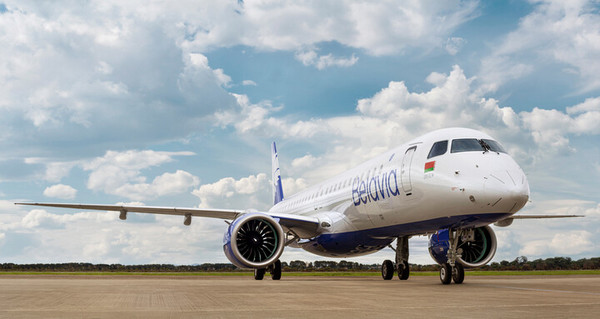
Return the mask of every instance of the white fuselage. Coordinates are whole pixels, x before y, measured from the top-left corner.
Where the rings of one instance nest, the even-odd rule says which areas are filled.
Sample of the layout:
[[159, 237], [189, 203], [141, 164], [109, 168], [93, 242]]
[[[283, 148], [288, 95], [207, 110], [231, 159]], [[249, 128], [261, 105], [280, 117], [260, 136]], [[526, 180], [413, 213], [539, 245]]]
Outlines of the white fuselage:
[[[269, 213], [284, 213], [318, 217], [320, 221], [320, 236], [298, 243], [302, 248], [321, 255], [338, 257], [367, 254], [383, 248], [397, 237], [431, 233], [443, 228], [461, 228], [478, 227], [492, 223], [515, 213], [523, 207], [529, 198], [529, 187], [525, 175], [517, 163], [507, 153], [482, 148], [477, 151], [475, 141], [487, 141], [491, 144], [496, 143], [490, 136], [475, 130], [459, 128], [437, 130], [389, 151], [352, 169], [289, 197], [272, 207]], [[439, 150], [446, 140], [446, 151]], [[438, 142], [436, 150], [432, 150], [433, 145]]]

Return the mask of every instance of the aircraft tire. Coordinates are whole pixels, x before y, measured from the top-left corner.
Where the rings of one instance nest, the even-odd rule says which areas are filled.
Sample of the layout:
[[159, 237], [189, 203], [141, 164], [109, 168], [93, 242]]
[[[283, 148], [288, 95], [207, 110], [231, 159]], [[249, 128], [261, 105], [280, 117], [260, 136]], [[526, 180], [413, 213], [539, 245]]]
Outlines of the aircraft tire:
[[449, 263], [445, 263], [441, 265], [440, 272], [440, 279], [442, 283], [442, 284], [446, 285], [451, 283], [452, 279], [452, 268]]
[[404, 267], [398, 269], [398, 276], [400, 280], [406, 280], [409, 278], [410, 274], [410, 270], [409, 265], [407, 261], [403, 261]]
[[394, 266], [392, 261], [390, 260], [384, 260], [383, 264], [382, 265], [382, 278], [385, 280], [390, 280], [393, 278], [394, 274]]
[[266, 269], [262, 268], [264, 269], [254, 269], [254, 279], [257, 280], [263, 280], [266, 270]]
[[272, 266], [270, 273], [273, 280], [280, 280], [282, 275], [282, 271], [281, 262], [280, 260], [277, 260]]
[[452, 270], [452, 280], [453, 280], [455, 284], [462, 284], [465, 278], [464, 268], [460, 263], [456, 263], [454, 268]]

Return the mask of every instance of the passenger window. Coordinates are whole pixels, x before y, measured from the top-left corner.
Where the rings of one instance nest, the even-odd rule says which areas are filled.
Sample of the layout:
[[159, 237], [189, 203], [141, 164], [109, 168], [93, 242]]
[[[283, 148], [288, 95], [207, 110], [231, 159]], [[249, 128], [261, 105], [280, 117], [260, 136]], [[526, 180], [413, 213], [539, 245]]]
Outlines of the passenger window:
[[456, 139], [452, 141], [451, 152], [452, 153], [464, 152], [477, 151], [485, 151], [485, 150], [477, 139], [473, 138], [469, 139]]
[[434, 143], [428, 155], [427, 159], [434, 157], [445, 154], [447, 152], [448, 142], [449, 141], [440, 141], [435, 143]]

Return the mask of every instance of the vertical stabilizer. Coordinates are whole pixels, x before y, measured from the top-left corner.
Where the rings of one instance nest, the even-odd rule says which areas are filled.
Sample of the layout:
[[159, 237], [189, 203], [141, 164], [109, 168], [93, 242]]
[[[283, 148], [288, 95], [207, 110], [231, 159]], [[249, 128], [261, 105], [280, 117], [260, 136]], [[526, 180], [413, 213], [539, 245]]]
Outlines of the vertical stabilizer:
[[283, 194], [281, 178], [279, 164], [277, 151], [275, 141], [272, 144], [272, 174], [273, 190], [274, 204], [276, 204], [283, 200]]

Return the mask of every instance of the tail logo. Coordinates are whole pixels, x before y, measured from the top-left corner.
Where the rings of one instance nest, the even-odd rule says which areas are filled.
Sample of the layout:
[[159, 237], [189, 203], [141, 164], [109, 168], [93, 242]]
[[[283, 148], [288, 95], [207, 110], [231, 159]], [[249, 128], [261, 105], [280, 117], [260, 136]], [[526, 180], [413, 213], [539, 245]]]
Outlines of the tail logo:
[[272, 175], [273, 189], [274, 205], [282, 201], [284, 197], [283, 195], [282, 184], [279, 165], [278, 156], [275, 142], [272, 143]]

